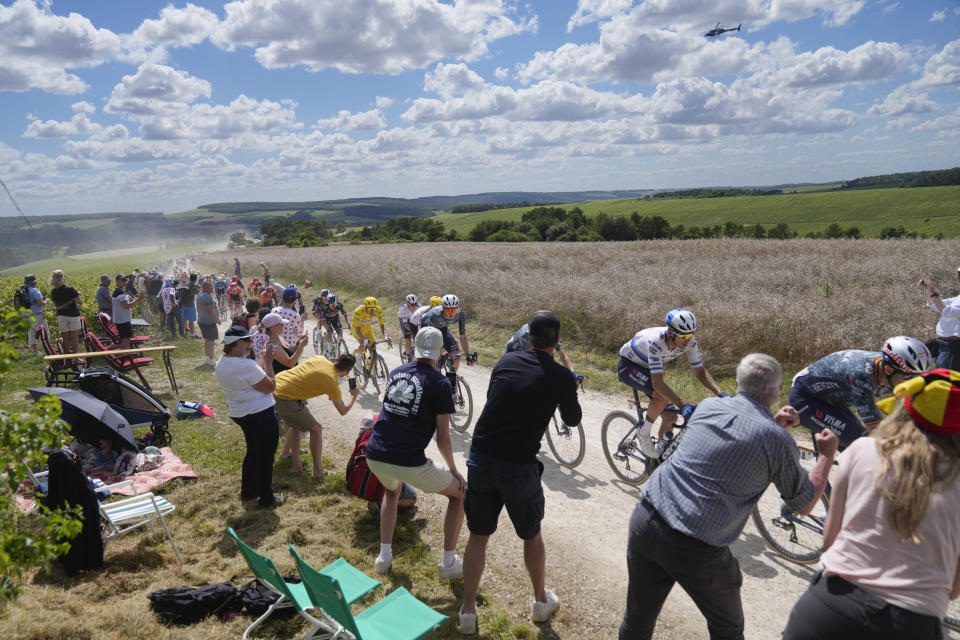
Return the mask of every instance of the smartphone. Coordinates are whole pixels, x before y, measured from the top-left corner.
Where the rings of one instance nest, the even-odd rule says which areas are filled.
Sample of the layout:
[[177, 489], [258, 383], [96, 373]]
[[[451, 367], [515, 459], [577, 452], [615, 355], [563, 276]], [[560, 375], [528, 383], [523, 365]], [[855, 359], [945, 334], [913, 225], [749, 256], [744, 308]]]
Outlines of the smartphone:
[[356, 389], [357, 387], [357, 382], [356, 377], [349, 377], [348, 380], [348, 385], [350, 390]]

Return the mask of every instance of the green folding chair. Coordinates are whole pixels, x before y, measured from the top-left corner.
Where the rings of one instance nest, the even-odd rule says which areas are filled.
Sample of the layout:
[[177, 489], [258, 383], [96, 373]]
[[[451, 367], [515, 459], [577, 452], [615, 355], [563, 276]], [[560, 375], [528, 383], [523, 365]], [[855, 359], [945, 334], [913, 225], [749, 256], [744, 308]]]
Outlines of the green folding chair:
[[403, 587], [397, 589], [355, 617], [352, 613], [341, 584], [336, 576], [327, 575], [313, 568], [300, 557], [292, 544], [289, 550], [294, 560], [303, 585], [315, 609], [321, 610], [327, 620], [332, 618], [338, 626], [330, 638], [338, 640], [415, 640], [434, 630], [447, 618], [418, 599]]
[[[309, 613], [314, 607], [303, 583], [287, 583], [271, 559], [256, 552], [240, 539], [232, 527], [228, 527], [228, 534], [234, 539], [252, 572], [259, 581], [280, 596], [261, 617], [254, 621], [245, 631], [242, 637], [246, 640], [251, 632], [266, 619], [275, 609], [293, 607], [313, 626], [303, 640], [313, 639], [330, 638], [338, 626], [335, 621], [325, 620], [323, 616], [318, 619]], [[380, 585], [380, 582], [368, 577], [341, 558], [319, 570], [311, 568], [315, 572], [336, 578], [344, 587], [344, 594], [349, 604], [361, 598]]]

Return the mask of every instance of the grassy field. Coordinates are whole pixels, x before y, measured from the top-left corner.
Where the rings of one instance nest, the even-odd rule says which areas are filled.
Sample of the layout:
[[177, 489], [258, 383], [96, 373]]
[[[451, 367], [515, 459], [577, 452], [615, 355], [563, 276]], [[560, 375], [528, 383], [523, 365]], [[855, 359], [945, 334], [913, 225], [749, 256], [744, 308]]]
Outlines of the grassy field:
[[[857, 226], [863, 236], [876, 237], [883, 228], [904, 226], [908, 231], [931, 236], [941, 233], [946, 237], [960, 236], [960, 186], [939, 187], [837, 191], [790, 194], [778, 196], [750, 196], [718, 198], [647, 200], [628, 199], [586, 202], [578, 205], [588, 217], [603, 212], [612, 216], [628, 216], [635, 211], [644, 216], [662, 215], [671, 225], [710, 226], [731, 221], [749, 225], [762, 224], [769, 227], [784, 222], [800, 234], [823, 229], [836, 222], [845, 228]], [[440, 214], [436, 218], [448, 228], [466, 234], [479, 222], [485, 220], [519, 221], [526, 208], [460, 214]]]
[[[111, 250], [73, 257], [65, 256], [50, 258], [0, 270], [0, 276], [21, 276], [28, 273], [34, 273], [42, 283], [54, 269], [62, 269], [68, 274], [106, 273], [112, 276], [121, 271], [132, 271], [133, 267], [145, 268], [162, 263], [174, 256], [181, 256], [210, 249], [212, 243], [175, 246], [161, 249], [157, 246], [149, 250], [144, 250], [131, 254], [123, 249], [116, 249], [113, 256], [103, 255]], [[222, 247], [226, 245], [225, 241], [218, 246]]]

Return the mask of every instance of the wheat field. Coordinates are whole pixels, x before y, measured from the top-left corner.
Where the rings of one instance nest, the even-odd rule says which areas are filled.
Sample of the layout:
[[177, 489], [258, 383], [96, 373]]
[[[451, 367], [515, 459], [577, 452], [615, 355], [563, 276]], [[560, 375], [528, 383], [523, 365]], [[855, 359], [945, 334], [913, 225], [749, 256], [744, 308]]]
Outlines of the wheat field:
[[788, 372], [841, 348], [879, 349], [884, 339], [901, 333], [925, 340], [933, 337], [937, 315], [925, 308], [916, 284], [921, 276], [934, 277], [944, 296], [956, 294], [955, 269], [960, 262], [960, 243], [952, 240], [715, 240], [584, 243], [462, 243], [347, 245], [295, 249], [271, 247], [210, 254], [202, 262], [230, 273], [234, 254], [240, 258], [247, 278], [260, 272], [256, 264], [263, 259], [279, 279], [312, 280], [315, 287], [347, 287], [378, 296], [393, 328], [392, 316], [407, 292], [422, 296], [455, 293], [460, 297], [468, 318], [467, 334], [473, 325], [515, 331], [536, 309], [554, 309], [564, 321], [562, 341], [578, 348], [612, 355], [638, 329], [659, 324], [668, 310], [680, 306], [692, 309], [699, 319], [698, 340], [711, 369], [731, 369], [746, 352], [761, 351], [778, 357]]

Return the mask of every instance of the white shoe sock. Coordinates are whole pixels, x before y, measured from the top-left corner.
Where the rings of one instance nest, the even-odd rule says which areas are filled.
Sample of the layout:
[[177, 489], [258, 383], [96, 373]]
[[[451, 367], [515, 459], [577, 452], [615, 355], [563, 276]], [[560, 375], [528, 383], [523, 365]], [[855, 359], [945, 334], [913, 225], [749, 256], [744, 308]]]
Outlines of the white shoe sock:
[[455, 550], [445, 550], [442, 552], [441, 565], [445, 567], [450, 567], [454, 563], [456, 556]]

